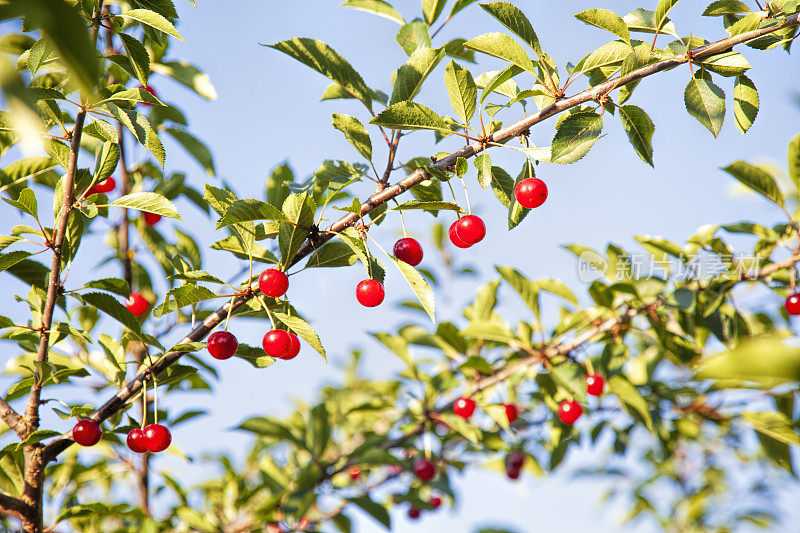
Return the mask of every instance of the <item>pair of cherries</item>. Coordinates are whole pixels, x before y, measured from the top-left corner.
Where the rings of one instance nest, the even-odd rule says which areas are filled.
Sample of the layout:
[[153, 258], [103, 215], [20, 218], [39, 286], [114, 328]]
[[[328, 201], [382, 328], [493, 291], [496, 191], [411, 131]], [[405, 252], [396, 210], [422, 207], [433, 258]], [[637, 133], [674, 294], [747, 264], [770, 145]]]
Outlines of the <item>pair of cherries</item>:
[[[469, 420], [473, 414], [476, 408], [476, 404], [473, 399], [466, 397], [460, 397], [453, 403], [453, 413], [465, 420]], [[513, 423], [518, 417], [518, 408], [513, 404], [501, 404], [504, 408], [509, 424]]]
[[[265, 334], [262, 341], [262, 346], [266, 354], [272, 357], [285, 360], [290, 360], [297, 356], [301, 348], [299, 338], [294, 333], [279, 329], [273, 329]], [[289, 285], [288, 277], [283, 271], [271, 268], [266, 270], [261, 273], [258, 280], [259, 288], [264, 295], [274, 298], [278, 298], [282, 296], [287, 292]]]
[[[154, 452], [160, 452], [168, 448], [171, 443], [171, 434], [167, 428], [159, 424], [150, 424], [143, 429], [135, 428], [127, 434], [127, 445], [133, 452], [142, 453], [146, 451]], [[102, 436], [102, 431], [98, 423], [91, 419], [82, 419], [72, 429], [72, 438], [78, 444], [84, 446], [92, 446], [98, 443]]]
[[[415, 506], [411, 506], [408, 511], [408, 516], [410, 519], [415, 520], [419, 518], [421, 514], [421, 509]], [[429, 499], [428, 504], [435, 510], [439, 508], [442, 504], [442, 500], [439, 496], [434, 496]]]
[[[383, 285], [379, 281], [372, 279], [365, 279], [358, 283], [356, 289], [356, 297], [358, 302], [365, 307], [375, 307], [381, 304], [385, 297], [385, 291]], [[415, 239], [408, 237], [398, 239], [394, 245], [393, 251], [396, 258], [412, 266], [418, 266], [423, 258], [423, 250], [419, 242]]]
[[486, 228], [484, 223], [481, 218], [475, 215], [470, 214], [464, 216], [453, 222], [449, 228], [449, 239], [457, 248], [468, 248], [482, 240], [486, 234]]
[[[562, 422], [567, 425], [572, 425], [578, 420], [583, 413], [583, 408], [579, 403], [573, 400], [565, 400], [560, 403], [557, 415]], [[600, 375], [596, 374], [586, 375], [585, 381], [586, 383], [586, 390], [587, 394], [598, 397], [603, 394], [605, 383], [604, 378]]]

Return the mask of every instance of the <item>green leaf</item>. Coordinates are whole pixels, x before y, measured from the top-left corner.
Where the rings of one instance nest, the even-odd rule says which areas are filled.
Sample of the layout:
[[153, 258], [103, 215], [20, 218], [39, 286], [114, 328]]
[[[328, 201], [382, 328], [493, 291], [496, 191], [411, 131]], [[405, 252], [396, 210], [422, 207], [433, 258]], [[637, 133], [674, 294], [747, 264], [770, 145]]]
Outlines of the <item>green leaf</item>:
[[418, 271], [413, 267], [405, 262], [390, 256], [410, 286], [422, 305], [425, 311], [435, 324], [435, 300], [433, 290]]
[[346, 0], [342, 5], [342, 7], [350, 7], [359, 10], [372, 13], [379, 16], [389, 19], [401, 25], [405, 25], [405, 22], [400, 14], [388, 3], [382, 0]]
[[151, 105], [164, 107], [166, 105], [158, 98], [145, 89], [138, 87], [117, 92], [97, 103], [100, 104], [111, 102], [136, 103], [143, 102]]
[[730, 51], [714, 55], [707, 58], [701, 62], [702, 66], [713, 72], [727, 77], [738, 76], [742, 74], [751, 67], [745, 56], [737, 52]]
[[388, 107], [372, 119], [369, 123], [394, 129], [428, 129], [444, 131], [450, 133], [451, 131], [447, 124], [440, 116], [430, 109], [418, 103], [404, 101], [392, 105]]
[[422, 8], [426, 23], [430, 26], [438, 19], [446, 4], [447, 0], [422, 0]]
[[111, 292], [123, 297], [126, 298], [130, 295], [131, 290], [129, 284], [124, 280], [117, 278], [104, 278], [92, 281], [85, 284], [82, 288], [88, 288], [99, 289]]
[[427, 25], [423, 20], [414, 20], [401, 28], [396, 36], [396, 40], [409, 57], [416, 49], [425, 47], [433, 48]]
[[310, 418], [306, 428], [306, 448], [311, 452], [314, 457], [318, 458], [322, 457], [330, 441], [331, 429], [330, 418], [325, 404], [322, 403], [315, 406], [310, 413]]
[[654, 431], [648, 404], [635, 387], [624, 377], [620, 375], [614, 375], [609, 378], [608, 382], [610, 391], [618, 398], [627, 412], [637, 420], [645, 425], [650, 432]]
[[289, 221], [288, 216], [269, 203], [253, 199], [236, 200], [228, 206], [223, 217], [219, 221], [215, 229], [219, 229], [234, 224], [259, 220], [278, 220]]
[[357, 256], [364, 266], [368, 273], [371, 273], [372, 278], [382, 283], [385, 276], [385, 272], [383, 268], [372, 255], [368, 253], [365, 243], [354, 228], [348, 227], [343, 231], [338, 233], [337, 237], [351, 249]]
[[463, 68], [454, 61], [451, 61], [448, 65], [445, 72], [445, 84], [447, 88], [450, 101], [454, 111], [461, 120], [463, 124], [468, 125], [475, 112], [477, 96], [477, 88], [472, 75], [469, 70]]
[[592, 112], [579, 112], [568, 115], [558, 126], [551, 147], [551, 157], [553, 163], [573, 163], [586, 155], [602, 132], [603, 122], [602, 116]]
[[215, 171], [213, 157], [207, 146], [192, 135], [181, 129], [167, 127], [165, 131], [171, 135], [187, 152], [190, 155], [203, 167], [208, 175], [215, 176]]
[[20, 250], [1, 254], [0, 255], [0, 272], [4, 271], [19, 263], [24, 260], [28, 257], [32, 255], [32, 253], [25, 251], [18, 251]]
[[112, 174], [116, 170], [120, 157], [120, 149], [118, 144], [110, 142], [105, 142], [97, 153], [96, 162], [93, 178], [94, 184], [102, 181]]
[[522, 72], [523, 70], [515, 65], [510, 65], [502, 71], [491, 71], [483, 74], [475, 80], [476, 85], [483, 89], [480, 101], [481, 104], [490, 94], [494, 92], [514, 99], [518, 94], [519, 90], [512, 78]]
[[397, 70], [393, 90], [390, 101], [390, 105], [403, 101], [412, 100], [419, 92], [424, 81], [438, 64], [444, 56], [444, 49], [434, 50], [428, 47], [418, 47], [411, 55], [406, 63]]
[[630, 33], [627, 25], [619, 15], [607, 9], [587, 9], [575, 15], [577, 19], [585, 23], [608, 31], [619, 37], [630, 45]]
[[774, 412], [746, 412], [742, 414], [743, 419], [753, 427], [757, 431], [766, 436], [784, 443], [790, 445], [800, 446], [800, 435], [792, 428], [791, 421], [784, 413]]
[[286, 265], [291, 260], [306, 238], [309, 230], [313, 223], [316, 206], [313, 199], [306, 193], [289, 195], [282, 208], [286, 221], [280, 221], [278, 240], [282, 263]]
[[659, 0], [655, 13], [656, 30], [660, 31], [669, 20], [667, 16], [671, 9], [676, 5], [679, 0]]
[[137, 80], [144, 86], [148, 86], [148, 79], [150, 71], [150, 57], [144, 45], [136, 39], [124, 33], [118, 33], [125, 49], [128, 57], [136, 75]]
[[336, 241], [330, 241], [318, 248], [309, 258], [306, 264], [306, 268], [313, 267], [321, 268], [350, 266], [356, 262], [358, 258], [348, 245], [342, 242]]
[[537, 318], [540, 316], [539, 297], [539, 288], [534, 282], [528, 279], [516, 269], [509, 267], [499, 267], [495, 267], [497, 271], [506, 283], [514, 289]]
[[454, 16], [454, 15], [478, 0], [457, 0], [453, 6], [450, 13], [450, 17]]
[[182, 41], [186, 42], [175, 28], [174, 25], [160, 14], [147, 9], [131, 9], [116, 16], [134, 20], [142, 24], [153, 28], [176, 38]]
[[630, 31], [644, 33], [656, 33], [658, 27], [661, 33], [672, 35], [677, 38], [679, 37], [674, 25], [670, 21], [660, 23], [656, 21], [656, 12], [639, 8], [623, 17], [623, 20], [627, 25]]
[[724, 91], [714, 84], [709, 77], [703, 77], [699, 70], [686, 87], [684, 97], [687, 111], [717, 137], [721, 130], [725, 116], [725, 96]]
[[747, 132], [754, 122], [758, 113], [760, 103], [758, 92], [753, 82], [746, 75], [739, 75], [736, 79], [734, 87], [734, 116], [737, 127], [743, 134]]
[[751, 9], [745, 4], [738, 0], [716, 0], [709, 5], [702, 14], [704, 16], [721, 16], [729, 14], [737, 14], [752, 13]]
[[789, 145], [787, 154], [788, 162], [788, 170], [789, 176], [799, 191], [800, 189], [800, 135], [793, 138]]
[[700, 364], [695, 376], [700, 379], [712, 379], [719, 380], [723, 386], [729, 381], [735, 383], [741, 381], [760, 383], [765, 387], [771, 387], [785, 383], [795, 383], [800, 382], [800, 348], [784, 344], [779, 339], [766, 337], [767, 338], [745, 338], [733, 349], [724, 351], [706, 358]]
[[110, 206], [134, 209], [147, 212], [154, 213], [159, 215], [182, 220], [178, 213], [174, 204], [169, 200], [160, 194], [152, 192], [136, 192], [121, 197], [110, 204]]
[[205, 300], [217, 298], [219, 296], [204, 286], [198, 286], [191, 284], [187, 284], [169, 290], [165, 296], [163, 303], [154, 307], [152, 312], [153, 316], [158, 317], [168, 314], [182, 308]]
[[530, 22], [521, 10], [509, 2], [493, 2], [485, 4], [480, 4], [480, 7], [490, 14], [507, 28], [518, 36], [532, 48], [537, 54], [541, 54], [541, 47], [537, 36]]
[[580, 61], [576, 67], [576, 70], [579, 74], [589, 72], [595, 69], [623, 63], [622, 62], [632, 53], [630, 46], [624, 43], [617, 41], [613, 41], [602, 46], [589, 54]]
[[405, 210], [440, 210], [442, 209], [455, 211], [459, 213], [463, 211], [457, 204], [443, 201], [408, 201], [392, 208], [391, 210], [396, 210], [400, 211]]
[[358, 99], [371, 109], [372, 101], [372, 94], [360, 75], [348, 62], [325, 43], [321, 41], [305, 38], [294, 38], [268, 46], [290, 56], [325, 76], [338, 84], [354, 97]]
[[146, 147], [156, 158], [163, 168], [165, 160], [165, 153], [161, 142], [156, 132], [146, 117], [134, 110], [122, 109], [111, 103], [105, 104], [112, 115], [126, 127], [134, 135], [138, 142]]
[[184, 61], [175, 61], [171, 62], [154, 63], [151, 68], [155, 72], [171, 78], [196, 92], [199, 95], [212, 100], [217, 98], [217, 93], [207, 74], [203, 73], [196, 67]]
[[492, 161], [490, 155], [484, 151], [473, 160], [474, 165], [478, 171], [478, 181], [480, 186], [485, 189], [491, 184], [492, 178]]
[[317, 334], [311, 326], [303, 319], [295, 315], [290, 315], [278, 312], [274, 312], [275, 317], [282, 322], [301, 338], [304, 340], [322, 356], [327, 362], [326, 352]]
[[647, 163], [652, 167], [653, 166], [653, 158], [652, 139], [654, 132], [654, 125], [651, 119], [643, 109], [633, 105], [624, 105], [619, 107], [619, 115], [624, 129], [631, 144], [638, 155]]
[[2, 200], [23, 212], [29, 214], [38, 220], [38, 203], [36, 199], [35, 194], [31, 188], [25, 188], [20, 191], [17, 201], [10, 198], [2, 197]]
[[373, 501], [368, 495], [363, 495], [365, 496], [354, 497], [346, 499], [351, 503], [355, 504], [389, 530], [391, 529], [391, 520], [387, 509], [383, 506]]
[[253, 417], [242, 422], [237, 428], [246, 431], [250, 432], [263, 437], [270, 437], [277, 440], [290, 441], [302, 445], [301, 441], [291, 431], [287, 426], [276, 420], [264, 417]]
[[506, 61], [528, 72], [535, 74], [535, 67], [533, 62], [520, 45], [509, 36], [499, 32], [495, 32], [482, 35], [465, 42], [463, 46]]
[[742, 184], [780, 206], [784, 206], [784, 198], [775, 178], [772, 173], [763, 167], [754, 165], [743, 161], [738, 161], [722, 168]]
[[234, 355], [238, 358], [242, 359], [246, 361], [256, 368], [265, 368], [271, 365], [275, 362], [275, 359], [267, 355], [261, 347], [256, 348], [245, 344], [239, 343], [237, 351]]
[[334, 128], [342, 132], [348, 141], [362, 156], [368, 160], [372, 161], [372, 146], [370, 137], [366, 129], [359, 120], [349, 115], [333, 113], [332, 116]]
[[77, 297], [83, 302], [94, 307], [110, 316], [132, 331], [137, 332], [141, 331], [139, 323], [134, 315], [114, 297], [105, 293], [94, 292], [83, 294]]

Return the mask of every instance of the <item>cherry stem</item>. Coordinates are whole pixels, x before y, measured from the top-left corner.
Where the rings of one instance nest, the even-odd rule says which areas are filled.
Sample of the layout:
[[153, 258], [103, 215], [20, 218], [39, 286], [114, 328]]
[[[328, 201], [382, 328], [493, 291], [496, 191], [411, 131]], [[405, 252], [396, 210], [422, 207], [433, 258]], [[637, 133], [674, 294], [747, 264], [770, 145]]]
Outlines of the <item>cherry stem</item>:
[[[402, 210], [398, 210], [398, 211], [400, 215], [402, 228], [404, 237], [407, 237], [407, 231], [405, 223], [404, 216], [402, 212]], [[396, 199], [392, 199], [396, 205], [400, 205], [399, 204]]]
[[231, 299], [226, 319], [225, 322], [224, 329], [227, 333], [229, 321], [233, 310], [233, 305], [236, 297], [234, 294]]
[[472, 214], [469, 196], [468, 194], [467, 187], [462, 177], [459, 176], [459, 179], [463, 187], [465, 192], [465, 196], [468, 209], [468, 214]]
[[262, 306], [267, 314], [272, 326], [272, 330], [277, 329], [276, 323], [270, 310], [261, 296], [258, 296], [257, 298], [259, 302]]
[[590, 357], [587, 357], [585, 361], [585, 365], [587, 372], [587, 374], [591, 376], [596, 374], [595, 373]]
[[142, 412], [142, 418], [141, 427], [143, 430], [146, 424], [147, 414], [146, 402], [147, 403], [146, 389], [146, 385], [147, 381], [143, 379], [142, 384], [142, 403], [143, 407]]

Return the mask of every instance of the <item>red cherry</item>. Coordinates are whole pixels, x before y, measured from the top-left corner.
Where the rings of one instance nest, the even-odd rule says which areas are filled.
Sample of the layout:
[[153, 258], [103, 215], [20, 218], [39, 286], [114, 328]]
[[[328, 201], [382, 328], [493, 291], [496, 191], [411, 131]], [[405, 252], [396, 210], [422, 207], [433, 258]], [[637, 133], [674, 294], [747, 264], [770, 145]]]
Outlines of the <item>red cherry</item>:
[[393, 251], [396, 258], [412, 266], [417, 266], [422, 261], [423, 255], [423, 251], [421, 245], [416, 239], [405, 237], [396, 241]]
[[504, 408], [509, 424], [512, 424], [518, 417], [518, 408], [513, 404], [502, 404]]
[[565, 400], [560, 403], [558, 413], [558, 417], [564, 424], [571, 425], [579, 419], [583, 412], [581, 405], [575, 401], [569, 401]]
[[475, 401], [470, 398], [461, 397], [456, 400], [453, 406], [453, 412], [458, 416], [466, 420], [470, 418], [474, 412], [476, 407]]
[[430, 460], [422, 458], [416, 461], [414, 465], [414, 473], [418, 479], [424, 482], [430, 481], [435, 477], [436, 473], [436, 468], [434, 464]]
[[433, 496], [435, 497], [431, 497], [428, 503], [434, 508], [432, 509], [437, 509], [441, 506], [442, 502], [441, 498], [437, 496]]
[[456, 227], [456, 234], [462, 241], [470, 245], [480, 242], [486, 236], [486, 228], [481, 218], [475, 215], [466, 215], [458, 220]]
[[367, 279], [358, 283], [356, 290], [356, 297], [360, 304], [366, 307], [374, 307], [380, 305], [384, 299], [385, 294], [384, 289], [382, 284], [376, 280], [371, 279]]
[[409, 508], [408, 513], [409, 518], [415, 520], [419, 518], [421, 514], [421, 513], [420, 509], [413, 506]]
[[275, 329], [266, 333], [262, 341], [262, 345], [265, 352], [272, 357], [283, 359], [290, 353], [291, 347], [291, 336], [286, 330]]
[[147, 450], [144, 433], [142, 429], [138, 428], [134, 428], [128, 433], [127, 438], [127, 445], [130, 450], [137, 453], [143, 453]]
[[586, 383], [586, 388], [587, 394], [594, 396], [599, 396], [603, 394], [605, 384], [604, 379], [601, 375], [595, 374], [591, 375], [587, 375], [585, 379]]
[[93, 185], [86, 194], [87, 197], [93, 194], [103, 193], [107, 193], [113, 191], [116, 187], [116, 183], [114, 177], [109, 177], [104, 180]]
[[143, 218], [145, 222], [148, 226], [153, 226], [159, 222], [162, 218], [162, 216], [154, 213], [147, 212], [143, 212]]
[[458, 225], [458, 219], [451, 224], [449, 228], [449, 237], [452, 244], [459, 248], [468, 248], [472, 245], [463, 241], [458, 235], [456, 230]]
[[92, 446], [98, 443], [102, 435], [102, 432], [98, 423], [90, 419], [83, 419], [76, 423], [72, 431], [72, 437], [75, 442], [83, 446]]
[[126, 301], [125, 306], [134, 316], [138, 317], [146, 313], [149, 307], [149, 303], [148, 302], [141, 293], [135, 291], [130, 293], [129, 297]]
[[233, 356], [236, 352], [238, 348], [238, 342], [236, 338], [232, 333], [225, 331], [218, 331], [211, 334], [207, 341], [207, 348], [212, 357], [220, 360], [224, 360]]
[[519, 470], [523, 467], [525, 460], [525, 455], [520, 452], [511, 452], [507, 457], [506, 461], [506, 465], [507, 469], [512, 470]]
[[283, 272], [279, 270], [270, 268], [261, 273], [258, 280], [259, 288], [265, 295], [273, 298], [277, 298], [284, 295], [287, 291], [289, 286], [288, 276]]
[[[139, 85], [139, 87], [137, 88], [144, 89], [152, 95], [156, 97], [157, 97], [157, 95], [156, 91], [152, 87]], [[144, 102], [139, 102], [143, 105], [147, 106], [152, 107], [153, 104], [148, 103]]]
[[548, 190], [546, 185], [542, 180], [535, 178], [527, 178], [520, 181], [515, 188], [515, 196], [519, 204], [526, 208], [535, 208], [540, 206], [546, 201], [548, 194]]
[[168, 448], [171, 443], [172, 438], [169, 430], [161, 424], [150, 424], [144, 428], [144, 443], [147, 450], [154, 453], [163, 451]]
[[517, 469], [507, 468], [506, 473], [507, 477], [513, 480], [517, 480], [519, 478], [521, 471]]
[[291, 343], [289, 351], [282, 359], [286, 360], [290, 360], [296, 357], [299, 353], [301, 348], [301, 344], [299, 339], [295, 333], [289, 332], [290, 339]]
[[350, 479], [354, 481], [359, 479], [362, 473], [362, 469], [356, 466], [351, 466], [347, 471], [350, 477]]
[[800, 315], [800, 293], [794, 293], [787, 298], [785, 302], [785, 308], [788, 314], [793, 315]]

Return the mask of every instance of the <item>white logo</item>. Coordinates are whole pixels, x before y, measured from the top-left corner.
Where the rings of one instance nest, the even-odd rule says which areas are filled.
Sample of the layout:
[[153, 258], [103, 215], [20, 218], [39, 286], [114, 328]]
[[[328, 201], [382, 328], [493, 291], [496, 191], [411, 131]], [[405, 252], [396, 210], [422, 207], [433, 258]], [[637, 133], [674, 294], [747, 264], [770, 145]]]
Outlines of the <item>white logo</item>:
[[608, 266], [606, 259], [596, 252], [587, 250], [580, 254], [579, 259], [579, 265], [578, 276], [581, 281], [587, 283], [600, 279], [604, 277]]

